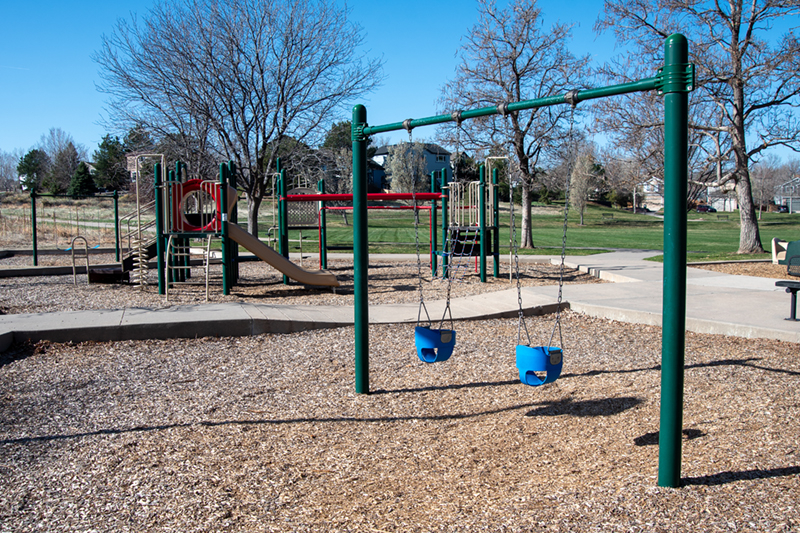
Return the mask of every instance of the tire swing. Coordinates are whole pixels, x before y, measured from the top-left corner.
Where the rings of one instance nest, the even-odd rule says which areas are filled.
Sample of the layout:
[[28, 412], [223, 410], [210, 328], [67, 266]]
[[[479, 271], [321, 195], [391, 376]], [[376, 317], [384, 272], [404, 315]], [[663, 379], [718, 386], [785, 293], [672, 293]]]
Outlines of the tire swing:
[[[415, 345], [418, 357], [423, 362], [428, 363], [443, 362], [450, 358], [455, 347], [456, 337], [450, 305], [450, 300], [452, 277], [448, 277], [446, 306], [437, 329], [432, 328], [432, 323], [424, 301], [422, 274], [422, 267], [419, 238], [419, 211], [416, 197], [417, 173], [412, 166], [412, 196], [418, 276], [419, 305], [417, 323], [415, 330]], [[410, 120], [406, 120], [403, 124], [409, 133], [409, 147], [413, 150]], [[420, 325], [423, 309], [427, 319], [427, 326]], [[449, 314], [450, 329], [443, 329], [445, 319]]]
[[[569, 194], [572, 166], [570, 163], [566, 179], [563, 228], [559, 275], [557, 304], [555, 322], [546, 345], [540, 346], [531, 346], [531, 340], [524, 318], [519, 268], [519, 264], [514, 207], [514, 201], [511, 202], [511, 226], [519, 309], [518, 315], [519, 319], [516, 351], [516, 364], [521, 382], [530, 386], [538, 386], [554, 382], [560, 377], [563, 365], [563, 355], [564, 347], [561, 324], [561, 309], [563, 289], [569, 204]], [[574, 110], [577, 103], [576, 98], [577, 91], [571, 91], [566, 95], [565, 100], [572, 105], [570, 120], [569, 139], [573, 147], [572, 139], [574, 119]], [[558, 331], [559, 346], [552, 346], [556, 331]], [[522, 333], [523, 329], [527, 340], [527, 344], [522, 344]]]

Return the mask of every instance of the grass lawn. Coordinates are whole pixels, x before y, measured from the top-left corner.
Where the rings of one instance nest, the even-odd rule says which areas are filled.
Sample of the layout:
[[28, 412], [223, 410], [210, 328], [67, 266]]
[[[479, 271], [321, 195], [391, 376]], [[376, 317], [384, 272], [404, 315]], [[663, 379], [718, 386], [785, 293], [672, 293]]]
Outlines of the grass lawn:
[[[610, 249], [626, 248], [663, 250], [663, 220], [653, 214], [635, 214], [622, 210], [590, 205], [584, 213], [584, 224], [580, 226], [577, 212], [570, 210], [567, 237], [568, 254], [575, 255], [601, 253]], [[687, 244], [689, 262], [745, 258], [736, 254], [739, 238], [739, 213], [703, 213], [689, 212], [687, 216]], [[59, 243], [77, 231], [83, 233], [94, 224], [113, 222], [113, 205], [110, 198], [80, 200], [43, 198], [38, 201], [37, 216], [40, 229], [40, 246], [47, 246], [56, 237], [51, 235], [55, 218], [59, 233], [65, 232]], [[414, 253], [416, 246], [412, 211], [370, 210], [368, 234], [371, 253]], [[563, 228], [563, 204], [535, 205], [532, 217], [534, 249], [519, 251], [523, 254], [556, 255], [560, 253]], [[800, 214], [763, 213], [759, 225], [763, 247], [768, 250], [773, 237], [789, 240], [800, 240]], [[0, 197], [0, 231], [7, 237], [21, 237], [20, 226], [30, 215], [30, 200], [27, 195], [17, 194]], [[352, 245], [352, 212], [328, 212], [328, 245], [346, 248]], [[501, 206], [500, 254], [508, 254], [510, 216], [507, 203]], [[271, 202], [266, 199], [259, 212], [260, 237], [266, 239], [274, 218]], [[425, 253], [429, 245], [428, 212], [422, 212], [419, 231], [420, 250]], [[305, 230], [303, 250], [316, 250], [317, 231]], [[131, 196], [120, 198], [120, 215], [135, 208]], [[246, 202], [239, 201], [239, 224], [246, 227]], [[745, 256], [749, 259], [768, 259], [769, 254]], [[289, 238], [297, 241], [300, 232], [292, 231]], [[298, 243], [292, 242], [292, 251], [298, 250]], [[521, 220], [517, 207], [518, 232]], [[438, 234], [441, 248], [441, 229]]]
[[[567, 246], [569, 255], [584, 255], [622, 248], [662, 250], [663, 246], [663, 220], [655, 214], [635, 214], [622, 210], [589, 205], [584, 214], [584, 225], [579, 225], [579, 216], [574, 210], [570, 210], [567, 234]], [[768, 253], [744, 257], [736, 254], [739, 241], [739, 212], [729, 213], [687, 213], [687, 245], [689, 261], [704, 261], [734, 259], [762, 259], [771, 257]], [[414, 253], [414, 241], [413, 216], [410, 211], [390, 211], [370, 210], [369, 215], [369, 240], [371, 253]], [[523, 254], [556, 255], [560, 253], [563, 228], [563, 205], [537, 206], [532, 217], [534, 250], [519, 250]], [[763, 245], [768, 251], [773, 237], [789, 240], [800, 240], [800, 214], [763, 213], [759, 226]], [[328, 245], [349, 246], [352, 242], [352, 215], [347, 214], [347, 226], [341, 214], [328, 214]], [[505, 205], [501, 214], [500, 249], [502, 255], [508, 253], [510, 215]], [[421, 215], [419, 238], [422, 251], [427, 250], [429, 239], [428, 213]], [[304, 239], [316, 239], [312, 232], [304, 231]], [[291, 232], [290, 239], [297, 239], [297, 232]], [[518, 232], [521, 220], [517, 209]]]

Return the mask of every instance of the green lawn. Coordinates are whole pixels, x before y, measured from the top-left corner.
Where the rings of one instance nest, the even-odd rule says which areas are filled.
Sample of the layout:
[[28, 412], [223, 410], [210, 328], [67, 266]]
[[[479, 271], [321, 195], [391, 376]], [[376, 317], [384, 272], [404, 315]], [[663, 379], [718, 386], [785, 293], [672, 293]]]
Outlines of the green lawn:
[[[663, 241], [663, 220], [651, 214], [634, 214], [626, 211], [590, 205], [586, 210], [583, 225], [579, 225], [579, 216], [574, 210], [570, 211], [567, 235], [567, 246], [569, 255], [599, 253], [609, 249], [627, 248], [661, 250]], [[690, 261], [743, 259], [736, 254], [739, 240], [739, 213], [703, 213], [689, 212], [687, 216], [687, 247]], [[390, 211], [370, 210], [368, 235], [371, 253], [414, 253], [414, 240], [413, 217], [410, 211]], [[563, 225], [563, 205], [538, 206], [532, 220], [535, 249], [520, 251], [527, 254], [551, 255], [560, 253]], [[763, 213], [759, 226], [763, 245], [769, 252], [770, 242], [773, 237], [789, 240], [800, 240], [800, 214]], [[347, 246], [352, 243], [352, 216], [348, 214], [346, 226], [341, 215], [328, 213], [328, 245]], [[509, 231], [509, 213], [505, 208], [501, 215], [501, 254], [508, 253]], [[422, 214], [419, 235], [422, 250], [427, 249], [429, 233], [427, 212]], [[304, 238], [317, 239], [313, 232], [305, 231]], [[761, 256], [747, 256], [747, 258], [767, 258], [769, 254]], [[296, 239], [298, 234], [293, 231], [289, 238]], [[517, 226], [521, 222], [518, 209]]]

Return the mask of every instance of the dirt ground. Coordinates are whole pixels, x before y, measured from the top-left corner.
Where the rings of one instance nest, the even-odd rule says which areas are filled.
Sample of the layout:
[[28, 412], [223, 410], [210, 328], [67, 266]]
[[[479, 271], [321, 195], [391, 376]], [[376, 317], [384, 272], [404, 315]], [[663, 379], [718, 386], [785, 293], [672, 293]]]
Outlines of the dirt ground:
[[[457, 323], [456, 353], [446, 362], [429, 365], [419, 361], [413, 347], [413, 326], [375, 326], [370, 329], [371, 395], [355, 395], [352, 327], [283, 335], [105, 343], [15, 345], [0, 358], [0, 532], [57, 531], [356, 531], [360, 532], [439, 531], [797, 531], [800, 527], [800, 402], [800, 345], [773, 341], [687, 333], [681, 489], [657, 488], [661, 345], [661, 328], [602, 320], [567, 312], [563, 319], [565, 366], [559, 381], [537, 388], [520, 385], [514, 360], [518, 321], [494, 320]], [[527, 319], [535, 345], [554, 328], [553, 316]], [[21, 285], [0, 290], [1, 297], [26, 290]]]

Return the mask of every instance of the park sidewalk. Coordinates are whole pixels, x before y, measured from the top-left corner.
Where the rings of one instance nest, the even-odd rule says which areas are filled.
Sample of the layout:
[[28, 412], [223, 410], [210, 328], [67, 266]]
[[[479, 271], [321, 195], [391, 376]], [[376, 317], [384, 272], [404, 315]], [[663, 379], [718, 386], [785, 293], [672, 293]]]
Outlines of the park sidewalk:
[[[353, 323], [353, 307], [299, 306], [227, 303], [177, 306], [163, 309], [130, 308], [126, 309], [10, 315], [0, 316], [0, 352], [16, 340], [87, 341], [104, 341], [213, 336], [239, 336], [266, 333], [287, 333], [305, 330], [347, 326]], [[772, 279], [730, 275], [691, 268], [687, 270], [687, 330], [752, 338], [767, 338], [800, 343], [800, 323], [783, 320], [789, 315], [789, 295], [776, 287]], [[634, 323], [661, 325], [662, 264], [644, 258], [662, 253], [657, 251], [618, 251], [594, 256], [567, 257], [566, 265], [592, 274], [611, 283], [564, 285], [564, 300], [573, 310], [587, 315]], [[460, 320], [516, 317], [518, 310], [516, 289], [455, 299], [450, 303], [454, 319]], [[523, 304], [525, 315], [550, 314], [556, 309], [557, 288], [553, 286], [523, 287]], [[418, 304], [370, 306], [370, 323], [412, 323], [417, 321]], [[431, 317], [440, 317], [444, 309], [444, 301], [427, 304]], [[524, 261], [543, 259], [525, 257]]]

